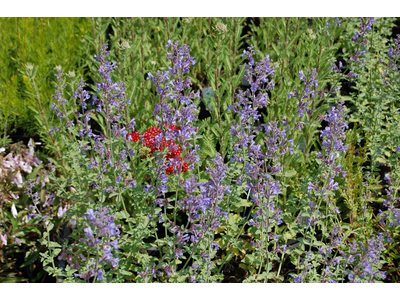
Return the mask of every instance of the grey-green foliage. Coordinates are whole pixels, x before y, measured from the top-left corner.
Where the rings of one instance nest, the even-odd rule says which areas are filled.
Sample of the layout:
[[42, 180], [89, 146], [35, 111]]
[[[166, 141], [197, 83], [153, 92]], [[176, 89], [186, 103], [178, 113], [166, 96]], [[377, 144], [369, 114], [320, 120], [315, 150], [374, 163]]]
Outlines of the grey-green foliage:
[[[388, 159], [399, 144], [399, 106], [398, 101], [399, 91], [397, 86], [398, 74], [393, 73], [386, 65], [388, 61], [388, 57], [387, 52], [392, 43], [390, 39], [396, 18], [376, 18], [372, 30], [365, 36], [369, 43], [360, 45], [361, 50], [366, 52], [360, 56], [360, 62], [349, 62], [349, 56], [353, 54], [356, 47], [355, 43], [351, 41], [351, 38], [359, 29], [360, 20], [352, 18], [347, 19], [347, 29], [343, 38], [344, 42], [343, 46], [344, 60], [351, 65], [351, 70], [358, 75], [355, 87], [356, 92], [352, 93], [350, 99], [353, 106], [353, 111], [350, 121], [360, 123], [362, 132], [361, 139], [365, 139], [369, 149], [369, 153], [373, 167], [377, 161], [382, 164], [388, 164]], [[386, 80], [391, 84], [385, 85]]]

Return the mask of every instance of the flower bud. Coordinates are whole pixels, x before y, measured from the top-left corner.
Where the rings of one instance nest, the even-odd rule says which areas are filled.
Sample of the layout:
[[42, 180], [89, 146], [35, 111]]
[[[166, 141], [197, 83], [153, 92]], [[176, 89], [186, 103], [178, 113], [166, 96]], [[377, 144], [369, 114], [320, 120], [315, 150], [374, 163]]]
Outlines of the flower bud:
[[14, 218], [18, 218], [17, 217], [18, 214], [14, 203], [13, 203], [11, 208], [11, 212]]

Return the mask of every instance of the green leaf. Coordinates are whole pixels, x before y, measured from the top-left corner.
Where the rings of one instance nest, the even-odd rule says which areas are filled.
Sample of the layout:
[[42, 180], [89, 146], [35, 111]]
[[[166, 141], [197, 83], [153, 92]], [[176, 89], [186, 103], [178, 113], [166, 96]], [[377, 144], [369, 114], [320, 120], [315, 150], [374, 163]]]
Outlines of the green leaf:
[[49, 249], [50, 248], [61, 248], [61, 245], [56, 242], [49, 241], [51, 242], [48, 244]]
[[133, 276], [133, 273], [130, 272], [122, 269], [117, 271], [119, 272], [119, 273], [125, 276]]
[[38, 259], [39, 255], [39, 251], [36, 251], [30, 255], [28, 259], [26, 259], [24, 263], [19, 267], [22, 268], [24, 267], [32, 264]]
[[54, 224], [52, 223], [48, 223], [50, 224], [46, 226], [48, 227], [46, 228], [49, 232], [54, 228]]
[[296, 175], [297, 173], [293, 168], [292, 170], [286, 171], [284, 174], [285, 177], [292, 177]]

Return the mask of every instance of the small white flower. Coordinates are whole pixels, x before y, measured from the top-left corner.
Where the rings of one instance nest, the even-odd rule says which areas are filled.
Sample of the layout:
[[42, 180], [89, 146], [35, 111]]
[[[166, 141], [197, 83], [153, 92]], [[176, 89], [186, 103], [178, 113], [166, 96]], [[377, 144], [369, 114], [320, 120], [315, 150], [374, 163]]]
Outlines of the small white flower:
[[68, 223], [68, 225], [71, 229], [75, 229], [76, 227], [76, 220], [74, 219], [70, 219]]
[[190, 21], [190, 19], [188, 18], [183, 18], [183, 22], [185, 23], [189, 23]]
[[68, 74], [69, 77], [71, 78], [75, 77], [75, 73], [72, 71], [71, 70]]
[[10, 192], [10, 196], [14, 199], [16, 200], [19, 199], [19, 195], [17, 194], [13, 194], [15, 193]]
[[32, 70], [33, 69], [33, 65], [29, 63], [27, 65], [26, 63], [26, 67], [28, 70]]
[[13, 203], [11, 208], [11, 212], [14, 218], [18, 218], [17, 217], [18, 214], [14, 203]]
[[228, 31], [227, 26], [228, 25], [226, 25], [221, 22], [222, 23], [218, 23], [215, 28], [218, 33], [224, 33]]
[[55, 70], [59, 71], [60, 69], [61, 71], [61, 66], [59, 65], [55, 67]]
[[150, 61], [150, 64], [154, 66], [156, 65], [156, 61]]
[[6, 234], [2, 235], [0, 232], [0, 237], [1, 241], [4, 246], [7, 246], [7, 235]]
[[62, 208], [61, 204], [58, 209], [58, 210], [57, 214], [58, 218], [62, 218], [64, 217], [67, 210], [67, 207]]
[[22, 188], [22, 176], [19, 170], [18, 171], [17, 173], [16, 173], [14, 178], [16, 179], [12, 181], [15, 183], [16, 183], [19, 188]]
[[[29, 175], [32, 171], [32, 167], [27, 163], [23, 161], [19, 161], [18, 164], [18, 165], [23, 171], [29, 173]], [[18, 176], [22, 176], [20, 174], [18, 175], [17, 173], [16, 177]], [[22, 184], [22, 179], [20, 181]]]
[[129, 49], [130, 47], [129, 43], [126, 41], [125, 41], [120, 44], [122, 45], [120, 45], [123, 50], [125, 49]]
[[5, 148], [3, 147], [0, 148], [0, 153], [5, 152]]
[[312, 34], [311, 33], [310, 37], [313, 41], [316, 37], [316, 35]]
[[308, 29], [308, 32], [311, 34], [313, 34], [313, 30], [312, 29]]

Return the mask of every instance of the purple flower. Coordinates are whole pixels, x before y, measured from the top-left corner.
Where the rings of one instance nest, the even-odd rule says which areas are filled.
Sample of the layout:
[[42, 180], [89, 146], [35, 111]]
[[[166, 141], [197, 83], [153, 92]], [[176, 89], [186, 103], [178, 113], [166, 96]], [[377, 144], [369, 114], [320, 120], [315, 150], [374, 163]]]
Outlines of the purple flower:
[[316, 185], [315, 185], [309, 181], [308, 184], [308, 192], [309, 194], [311, 190], [314, 190], [319, 191], [319, 187]]
[[310, 76], [307, 78], [302, 70], [300, 71], [299, 72], [299, 77], [304, 83], [304, 87], [301, 94], [295, 89], [294, 92], [290, 92], [288, 95], [289, 99], [293, 97], [298, 98], [299, 100], [298, 110], [299, 112], [299, 117], [303, 117], [306, 110], [309, 115], [312, 112], [308, 106], [310, 102], [309, 99], [315, 97], [315, 92], [314, 88], [318, 87], [318, 79], [316, 79], [317, 75], [316, 69], [312, 69], [312, 71], [308, 71], [308, 72]]
[[146, 185], [143, 189], [145, 193], [149, 193], [150, 189], [151, 190], [155, 188], [151, 185]]
[[340, 72], [343, 65], [341, 61], [339, 61], [339, 67], [338, 67], [333, 63], [331, 63], [331, 67], [329, 69], [333, 70], [338, 73]]
[[393, 181], [393, 179], [391, 178], [389, 173], [385, 174], [385, 175], [384, 179], [390, 183], [391, 185]]
[[61, 130], [56, 127], [54, 127], [50, 130], [50, 133], [52, 136], [55, 130], [57, 132]]
[[332, 179], [341, 172], [343, 177], [347, 174], [341, 170], [341, 165], [335, 162], [341, 152], [345, 155], [349, 146], [350, 145], [344, 145], [345, 136], [344, 132], [348, 127], [347, 122], [344, 121], [345, 115], [345, 108], [344, 103], [342, 100], [336, 107], [332, 107], [331, 111], [318, 119], [327, 121], [328, 125], [325, 129], [321, 131], [321, 136], [323, 139], [322, 148], [327, 150], [323, 156], [321, 152], [317, 153], [317, 158], [321, 159], [324, 164], [332, 171], [330, 173], [331, 177], [327, 189], [330, 190], [337, 189], [337, 183]]
[[88, 227], [84, 229], [85, 233], [85, 236], [89, 238], [92, 238], [93, 237], [93, 233], [91, 227]]
[[103, 281], [104, 279], [102, 270], [98, 269], [97, 274], [97, 276], [98, 280]]
[[360, 31], [356, 32], [351, 40], [356, 43], [358, 44], [358, 48], [355, 50], [354, 55], [349, 59], [352, 61], [361, 61], [359, 60], [359, 56], [363, 51], [359, 52], [360, 45], [368, 43], [368, 40], [364, 38], [367, 34], [367, 31], [371, 31], [372, 30], [372, 26], [375, 22], [374, 18], [368, 17], [370, 18], [360, 18], [361, 21], [360, 26]]
[[164, 220], [161, 213], [157, 216], [159, 217], [159, 222], [157, 223], [163, 223], [164, 221]]
[[380, 272], [382, 276], [382, 280], [385, 280], [386, 278], [386, 272], [384, 271], [382, 271]]
[[171, 266], [169, 265], [168, 264], [165, 268], [165, 272], [167, 273], [168, 277], [170, 277], [174, 271], [173, 270]]
[[291, 275], [292, 278], [294, 278], [294, 282], [297, 283], [301, 283], [303, 278], [303, 276], [299, 275], [301, 276]]
[[88, 221], [92, 221], [95, 220], [94, 212], [93, 209], [89, 209], [87, 212], [87, 219]]
[[298, 77], [303, 81], [306, 81], [306, 78], [302, 70], [300, 70], [299, 73]]
[[175, 251], [175, 258], [177, 258], [177, 259], [183, 255], [182, 250], [183, 249], [177, 248]]
[[148, 269], [148, 267], [147, 267], [145, 272], [144, 273], [142, 272], [138, 272], [138, 276], [139, 274], [142, 278], [146, 279], [147, 278], [149, 274]]
[[113, 246], [115, 250], [118, 250], [118, 240], [113, 240], [115, 241], [111, 241], [110, 244], [111, 245]]
[[349, 78], [354, 78], [358, 76], [357, 74], [350, 71], [347, 76]]

